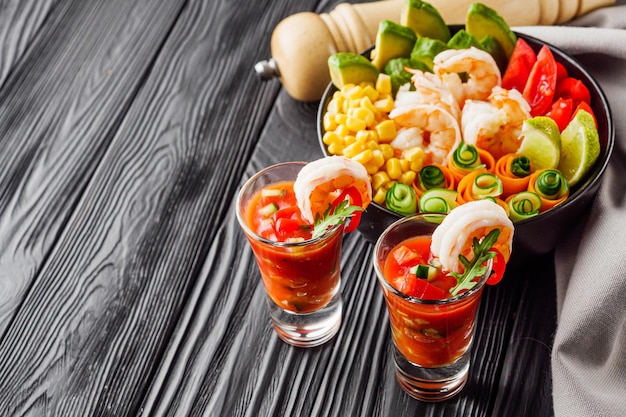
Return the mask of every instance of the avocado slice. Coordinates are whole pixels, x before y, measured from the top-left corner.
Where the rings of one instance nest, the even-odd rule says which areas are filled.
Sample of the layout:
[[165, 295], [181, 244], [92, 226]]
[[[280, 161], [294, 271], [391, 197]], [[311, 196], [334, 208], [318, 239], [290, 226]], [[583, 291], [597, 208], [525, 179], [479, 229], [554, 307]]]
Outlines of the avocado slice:
[[498, 43], [504, 52], [507, 59], [511, 56], [517, 40], [517, 36], [513, 32], [503, 17], [498, 14], [495, 10], [481, 3], [472, 3], [469, 8], [466, 17], [466, 21], [465, 30], [471, 34], [476, 38], [481, 40], [487, 36], [492, 36]]
[[[425, 72], [431, 71], [426, 65], [420, 62], [415, 62], [408, 58], [401, 57], [389, 60], [385, 66], [384, 73], [390, 76], [391, 79], [393, 95], [395, 96], [400, 86], [410, 82], [413, 74], [407, 71], [406, 68], [418, 69]], [[414, 86], [411, 85], [410, 89], [414, 91]]]
[[358, 84], [362, 82], [368, 82], [375, 83], [380, 72], [365, 56], [350, 52], [340, 52], [331, 55], [328, 59], [328, 64], [331, 80], [336, 87], [340, 89], [347, 84]]
[[435, 7], [429, 3], [419, 0], [406, 0], [401, 9], [400, 24], [410, 28], [420, 37], [426, 37], [439, 40], [445, 43], [449, 40], [451, 36], [450, 31], [443, 18]]
[[508, 60], [504, 51], [498, 42], [490, 35], [486, 36], [480, 40], [481, 48], [491, 54], [497, 64], [502, 74], [506, 69], [508, 62]]
[[415, 33], [410, 28], [388, 20], [382, 20], [379, 24], [374, 50], [371, 53], [372, 62], [379, 70], [383, 69], [388, 60], [399, 57], [409, 57], [417, 37]]
[[473, 46], [480, 49], [484, 49], [483, 48], [482, 44], [472, 35], [463, 29], [459, 29], [450, 39], [447, 43], [448, 48], [455, 49], [467, 49]]
[[433, 60], [436, 55], [445, 50], [449, 49], [446, 43], [442, 42], [441, 40], [423, 37], [419, 37], [416, 41], [410, 56], [411, 60], [415, 62], [420, 62], [426, 65], [431, 73], [433, 69]]

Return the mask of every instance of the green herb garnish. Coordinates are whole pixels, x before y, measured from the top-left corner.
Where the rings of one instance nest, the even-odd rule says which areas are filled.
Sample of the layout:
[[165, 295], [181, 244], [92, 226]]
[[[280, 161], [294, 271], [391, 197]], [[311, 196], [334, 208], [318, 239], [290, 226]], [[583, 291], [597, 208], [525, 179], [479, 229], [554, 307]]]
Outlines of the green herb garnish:
[[329, 228], [339, 224], [344, 224], [347, 218], [353, 217], [355, 213], [364, 209], [360, 206], [350, 205], [348, 200], [343, 200], [333, 209], [331, 204], [322, 216], [317, 215], [314, 224], [314, 229], [312, 235], [312, 239], [322, 236]]
[[500, 229], [494, 229], [489, 232], [481, 242], [474, 236], [472, 244], [474, 256], [470, 262], [464, 255], [459, 255], [459, 259], [464, 268], [463, 274], [453, 272], [449, 274], [453, 276], [457, 279], [457, 285], [450, 290], [451, 295], [456, 296], [462, 290], [468, 290], [474, 287], [477, 283], [472, 281], [477, 277], [481, 276], [486, 273], [486, 266], [483, 264], [496, 256], [496, 252], [490, 251], [491, 247], [495, 244], [500, 234]]

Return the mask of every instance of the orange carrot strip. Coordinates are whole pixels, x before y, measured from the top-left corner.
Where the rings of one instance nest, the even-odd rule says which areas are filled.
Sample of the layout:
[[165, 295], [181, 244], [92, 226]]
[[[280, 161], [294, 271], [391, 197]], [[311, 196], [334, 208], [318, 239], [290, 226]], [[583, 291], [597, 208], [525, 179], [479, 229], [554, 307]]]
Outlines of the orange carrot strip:
[[511, 172], [511, 164], [514, 159], [521, 155], [516, 154], [507, 154], [499, 158], [496, 163], [494, 173], [501, 179], [503, 186], [503, 193], [502, 197], [505, 198], [511, 195], [527, 190], [530, 176], [522, 177], [517, 176]]

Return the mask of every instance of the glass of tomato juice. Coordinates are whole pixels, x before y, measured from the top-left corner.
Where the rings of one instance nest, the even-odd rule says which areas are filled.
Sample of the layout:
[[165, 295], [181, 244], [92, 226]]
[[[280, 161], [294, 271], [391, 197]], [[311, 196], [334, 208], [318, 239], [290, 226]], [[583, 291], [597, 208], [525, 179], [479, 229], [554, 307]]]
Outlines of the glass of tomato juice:
[[374, 266], [387, 306], [394, 347], [394, 359], [397, 379], [401, 387], [412, 397], [424, 401], [443, 401], [459, 393], [466, 383], [470, 362], [470, 346], [473, 338], [475, 321], [481, 295], [491, 269], [491, 260], [487, 266], [485, 274], [479, 277], [474, 287], [455, 296], [450, 295], [449, 289], [456, 284], [456, 279], [441, 271], [441, 267], [435, 267], [428, 276], [427, 283], [409, 272], [403, 264], [415, 253], [422, 254], [419, 263], [438, 265], [430, 256], [430, 243], [433, 231], [442, 222], [445, 214], [416, 214], [399, 220], [387, 228], [378, 239], [374, 248]]
[[313, 227], [299, 215], [293, 190], [293, 184], [300, 170], [305, 166], [306, 162], [286, 162], [267, 167], [250, 178], [238, 193], [236, 214], [238, 221], [251, 246], [259, 268], [265, 290], [270, 315], [275, 331], [280, 338], [291, 345], [302, 347], [318, 346], [330, 340], [338, 332], [342, 317], [342, 301], [340, 291], [340, 254], [344, 227], [338, 224], [319, 237], [311, 238]]

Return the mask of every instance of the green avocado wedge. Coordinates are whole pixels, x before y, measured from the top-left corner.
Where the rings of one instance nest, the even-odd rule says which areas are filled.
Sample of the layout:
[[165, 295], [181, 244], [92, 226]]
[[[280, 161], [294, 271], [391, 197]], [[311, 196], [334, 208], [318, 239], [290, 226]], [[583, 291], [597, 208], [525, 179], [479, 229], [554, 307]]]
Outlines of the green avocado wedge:
[[410, 56], [412, 62], [420, 62], [426, 65], [432, 73], [434, 64], [433, 63], [434, 57], [439, 53], [447, 49], [449, 49], [446, 43], [442, 42], [441, 40], [424, 37], [420, 37], [416, 41]]
[[449, 40], [451, 36], [449, 28], [436, 8], [429, 3], [419, 0], [406, 0], [401, 9], [400, 20], [400, 24], [410, 28], [420, 37], [425, 37], [439, 40], [445, 43]]
[[375, 46], [371, 53], [372, 63], [381, 71], [390, 59], [402, 57], [407, 58], [409, 57], [417, 37], [412, 29], [389, 20], [384, 20], [379, 23]]
[[362, 82], [368, 82], [375, 83], [380, 72], [366, 57], [355, 53], [347, 52], [340, 52], [331, 55], [328, 59], [328, 64], [331, 80], [336, 87], [340, 89], [347, 84], [358, 84]]
[[508, 59], [511, 55], [516, 43], [517, 38], [503, 17], [498, 14], [495, 10], [481, 3], [472, 3], [469, 8], [466, 17], [465, 30], [471, 34], [477, 39], [481, 40], [490, 35], [500, 46]]

